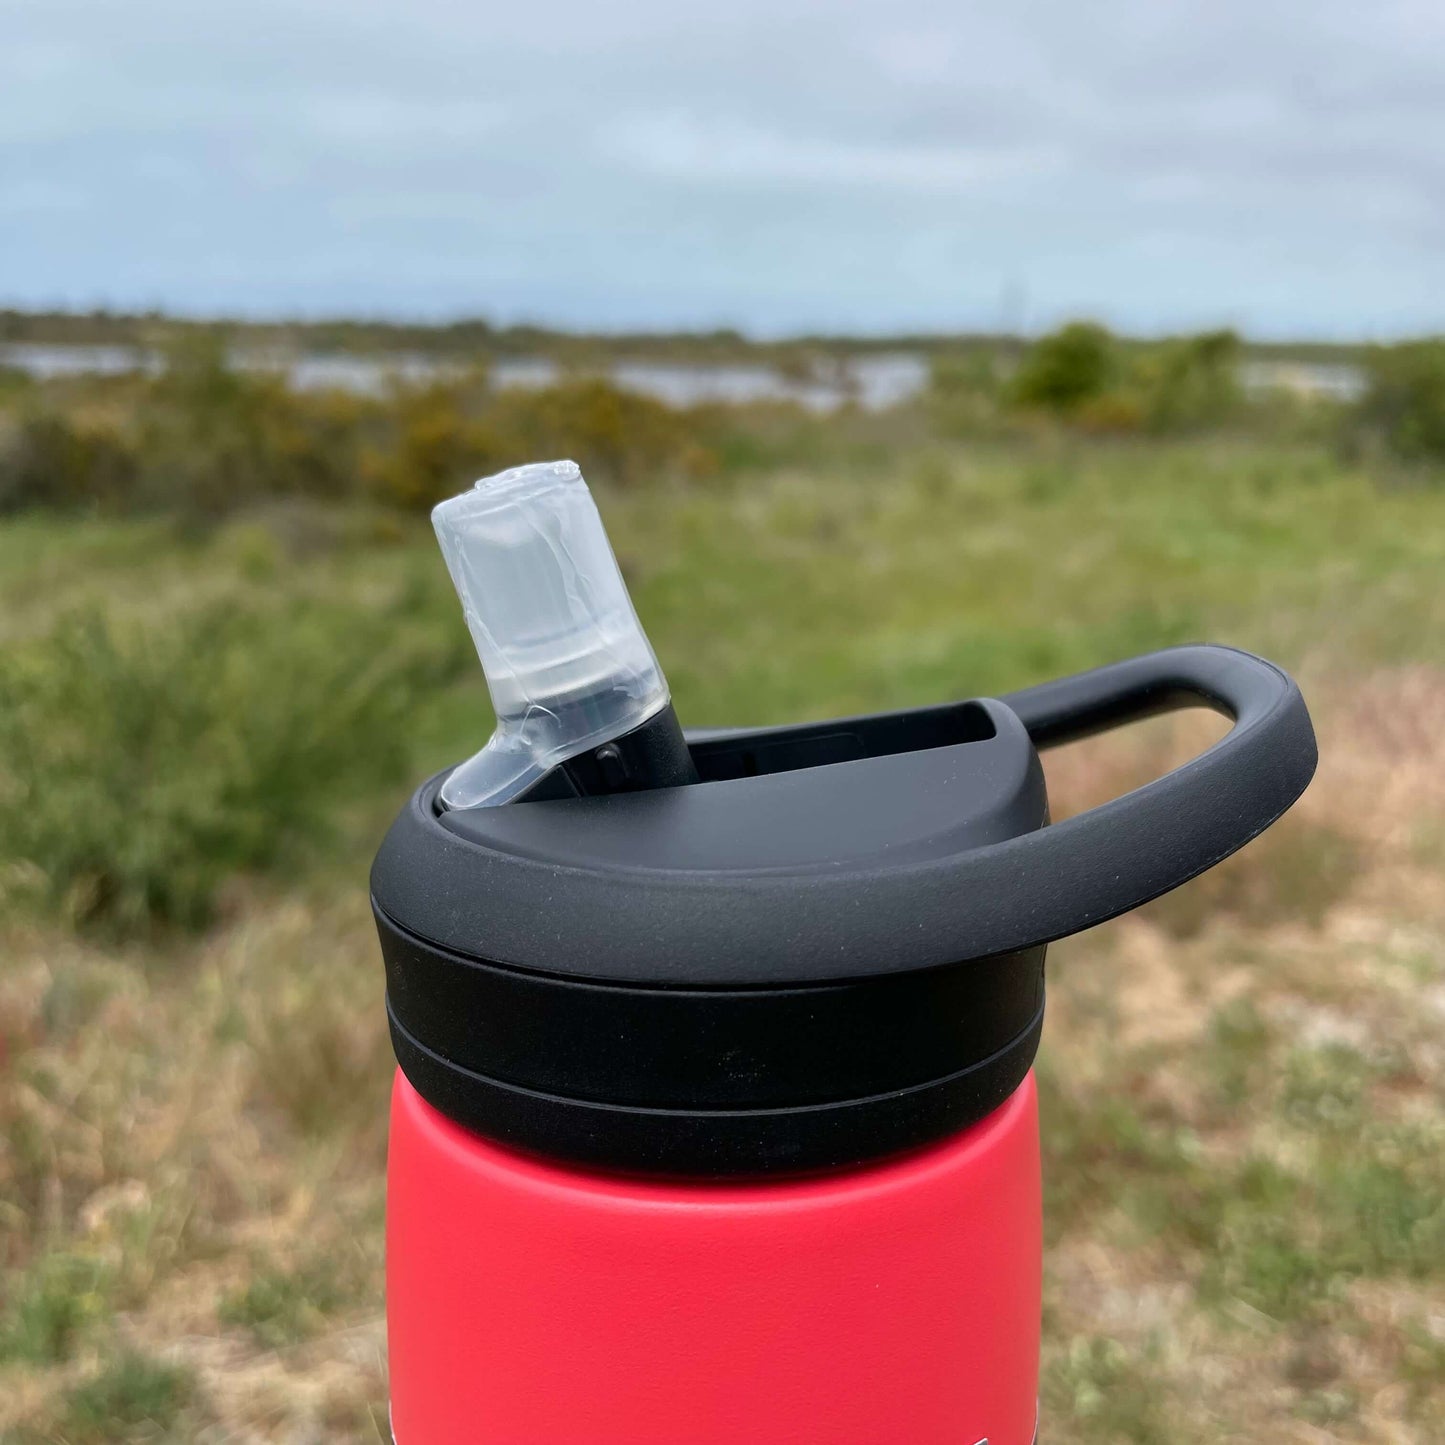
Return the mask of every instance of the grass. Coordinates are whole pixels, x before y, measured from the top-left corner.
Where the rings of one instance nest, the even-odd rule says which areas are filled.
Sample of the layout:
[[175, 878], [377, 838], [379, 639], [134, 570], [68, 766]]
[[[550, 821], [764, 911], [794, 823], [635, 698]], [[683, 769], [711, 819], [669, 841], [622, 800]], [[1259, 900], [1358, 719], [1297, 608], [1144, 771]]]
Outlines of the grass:
[[321, 1258], [292, 1271], [263, 1267], [244, 1285], [224, 1295], [217, 1310], [220, 1323], [247, 1328], [260, 1344], [274, 1349], [296, 1344], [324, 1331], [329, 1318], [353, 1300], [335, 1260]]
[[1156, 1376], [1158, 1346], [1134, 1354], [1118, 1341], [1103, 1336], [1076, 1335], [1053, 1358], [1040, 1388], [1044, 1407], [1073, 1423], [1074, 1438], [1087, 1441], [1165, 1442], [1180, 1438], [1169, 1424], [1170, 1406]]
[[[598, 489], [611, 534], [684, 718], [701, 724], [785, 720], [1006, 689], [1189, 637], [1212, 637], [1272, 654], [1302, 676], [1322, 738], [1322, 773], [1294, 815], [1229, 865], [1134, 916], [1054, 948], [1042, 1080], [1049, 1225], [1042, 1435], [1081, 1442], [1425, 1441], [1444, 1412], [1445, 906], [1438, 833], [1444, 806], [1445, 491], [1381, 488], [1371, 471], [1305, 441], [1089, 439], [1050, 431], [962, 442], [892, 421], [856, 451], [757, 448], [745, 468], [685, 484]], [[363, 502], [329, 509], [304, 498], [250, 507], [206, 529], [164, 518], [16, 516], [0, 526], [0, 956], [0, 1437], [6, 1440], [385, 1439], [381, 1234], [389, 1053], [364, 878], [369, 855], [410, 780], [476, 747], [490, 719], [425, 523]], [[1181, 717], [1063, 751], [1047, 762], [1056, 815], [1064, 816], [1153, 775], [1218, 733], [1217, 724]]]
[[13, 1292], [0, 1334], [0, 1361], [16, 1361], [45, 1366], [68, 1359], [85, 1331], [105, 1316], [112, 1300], [109, 1273], [101, 1260], [56, 1251], [43, 1254], [36, 1260], [29, 1275], [12, 1281]]
[[194, 1397], [194, 1383], [188, 1371], [127, 1351], [91, 1378], [67, 1392], [53, 1434], [68, 1445], [100, 1445], [104, 1442], [180, 1440], [175, 1428]]

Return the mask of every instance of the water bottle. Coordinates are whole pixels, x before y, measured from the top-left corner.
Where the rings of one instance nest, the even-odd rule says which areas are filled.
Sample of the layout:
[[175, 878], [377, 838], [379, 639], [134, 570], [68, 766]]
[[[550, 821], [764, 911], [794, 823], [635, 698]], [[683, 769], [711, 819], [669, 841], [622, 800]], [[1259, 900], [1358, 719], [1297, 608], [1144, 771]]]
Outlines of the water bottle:
[[[439, 507], [434, 519], [494, 696], [498, 731], [475, 758], [421, 784], [387, 834], [371, 875], [395, 1055], [387, 1202], [387, 1309], [393, 1432], [398, 1445], [1023, 1445], [1036, 1440], [1042, 1245], [1037, 1101], [1031, 1070], [1044, 1017], [1046, 944], [1130, 910], [1212, 867], [1271, 824], [1305, 789], [1317, 758], [1310, 720], [1296, 684], [1268, 661], [1220, 646], [1177, 647], [1008, 695], [800, 725], [684, 734], [578, 468], [558, 462], [510, 471]], [[1039, 750], [1190, 704], [1212, 707], [1234, 721], [1225, 738], [1169, 775], [1081, 815], [1051, 825]]]

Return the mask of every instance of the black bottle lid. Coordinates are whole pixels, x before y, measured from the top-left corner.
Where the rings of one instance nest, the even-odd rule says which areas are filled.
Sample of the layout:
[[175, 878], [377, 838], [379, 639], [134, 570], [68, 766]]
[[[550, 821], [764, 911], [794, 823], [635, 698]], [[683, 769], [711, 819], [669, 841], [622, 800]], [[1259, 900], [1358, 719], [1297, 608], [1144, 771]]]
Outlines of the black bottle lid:
[[[699, 782], [665, 789], [447, 811], [437, 801], [444, 773], [422, 785], [393, 824], [373, 866], [372, 893], [386, 968], [389, 1020], [400, 1066], [425, 1099], [458, 1122], [506, 1144], [594, 1167], [698, 1176], [754, 1175], [848, 1165], [929, 1142], [984, 1117], [1007, 1098], [1033, 1062], [1043, 1018], [1045, 945], [1178, 885], [1239, 847], [1292, 803], [1314, 770], [1314, 739], [1298, 689], [1270, 663], [1225, 648], [1178, 648], [1012, 696], [825, 723], [688, 737]], [[1088, 814], [1051, 827], [1037, 748], [1199, 700], [1232, 714], [1237, 725], [1216, 747], [1170, 775]]]

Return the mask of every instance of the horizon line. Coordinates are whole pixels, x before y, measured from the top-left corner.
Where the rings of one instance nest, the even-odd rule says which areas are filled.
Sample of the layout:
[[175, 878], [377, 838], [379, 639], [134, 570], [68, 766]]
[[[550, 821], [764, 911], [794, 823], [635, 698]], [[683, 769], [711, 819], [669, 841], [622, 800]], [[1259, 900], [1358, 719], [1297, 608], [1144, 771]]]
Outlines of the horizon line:
[[865, 327], [849, 331], [801, 330], [772, 333], [727, 322], [661, 328], [616, 326], [584, 327], [532, 319], [501, 320], [481, 312], [459, 311], [449, 315], [387, 311], [344, 313], [264, 310], [228, 312], [183, 307], [120, 307], [109, 304], [38, 306], [0, 297], [0, 318], [34, 321], [89, 321], [170, 323], [192, 326], [318, 329], [333, 325], [443, 333], [475, 328], [501, 336], [531, 333], [555, 339], [613, 341], [680, 341], [729, 340], [760, 348], [802, 344], [935, 345], [951, 343], [1026, 344], [1073, 322], [1098, 324], [1123, 341], [1150, 342], [1220, 331], [1233, 331], [1246, 346], [1360, 348], [1434, 339], [1445, 333], [1430, 329], [1389, 334], [1346, 334], [1252, 333], [1229, 323], [1193, 327], [1121, 330], [1083, 309], [1047, 326], [1009, 330], [984, 327], [891, 330]]

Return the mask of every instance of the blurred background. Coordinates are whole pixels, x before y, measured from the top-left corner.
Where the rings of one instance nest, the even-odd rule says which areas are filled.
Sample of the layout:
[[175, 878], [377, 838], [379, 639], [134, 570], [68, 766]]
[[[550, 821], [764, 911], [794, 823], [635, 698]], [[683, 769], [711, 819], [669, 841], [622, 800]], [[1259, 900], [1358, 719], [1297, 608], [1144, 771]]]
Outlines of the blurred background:
[[[211, 7], [161, 0], [0, 2], [0, 1250], [0, 1440], [17, 1442], [386, 1440], [380, 1232], [390, 1054], [364, 879], [373, 848], [414, 779], [476, 749], [490, 728], [485, 691], [426, 519], [430, 504], [506, 464], [570, 455], [589, 477], [684, 720], [696, 725], [778, 721], [997, 692], [1162, 645], [1204, 638], [1262, 651], [1300, 676], [1322, 738], [1320, 777], [1293, 814], [1231, 863], [1135, 916], [1055, 947], [1042, 1075], [1048, 1204], [1043, 1439], [1076, 1442], [1430, 1442], [1445, 1417], [1445, 160], [1445, 11], [1426, 1], [968, 6], [940, 2], [492, 7], [321, 0]], [[1161, 772], [1218, 732], [1187, 717], [1068, 750], [1048, 762], [1057, 816]]]

